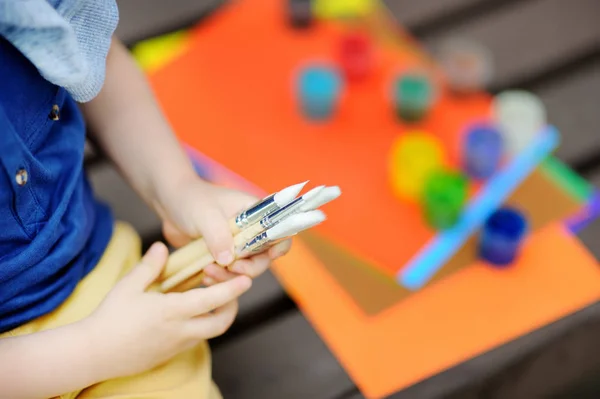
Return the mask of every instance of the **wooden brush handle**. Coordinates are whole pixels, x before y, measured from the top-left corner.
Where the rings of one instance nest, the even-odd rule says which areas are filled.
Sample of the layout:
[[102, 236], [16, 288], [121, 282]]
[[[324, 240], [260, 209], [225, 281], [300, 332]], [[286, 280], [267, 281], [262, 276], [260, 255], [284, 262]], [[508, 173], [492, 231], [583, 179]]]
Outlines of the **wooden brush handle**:
[[[161, 275], [161, 279], [166, 279], [194, 262], [194, 260], [201, 258], [204, 254], [209, 252], [208, 248], [204, 239], [200, 238], [180, 248], [172, 253], [171, 254], [168, 259], [164, 270]], [[235, 236], [242, 233], [235, 222], [235, 218], [232, 218], [229, 222], [231, 232]]]
[[[163, 273], [161, 277], [164, 281], [160, 284], [160, 290], [165, 293], [201, 271], [207, 266], [215, 262], [206, 245], [204, 239], [199, 239], [177, 250], [170, 255]], [[234, 246], [237, 247], [242, 245], [255, 236], [263, 231], [263, 229], [260, 223], [256, 223], [234, 236]]]

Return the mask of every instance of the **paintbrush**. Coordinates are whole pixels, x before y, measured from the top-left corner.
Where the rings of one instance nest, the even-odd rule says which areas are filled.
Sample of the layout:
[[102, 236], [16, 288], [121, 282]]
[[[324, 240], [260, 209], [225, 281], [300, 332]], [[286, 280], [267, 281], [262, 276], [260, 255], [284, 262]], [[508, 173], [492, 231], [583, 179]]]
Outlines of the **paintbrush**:
[[[238, 239], [239, 235], [235, 237], [236, 248], [235, 252], [238, 258], [254, 253], [262, 247], [271, 243], [294, 235], [299, 232], [315, 226], [326, 219], [325, 214], [319, 210], [313, 210], [292, 215], [267, 230], [257, 234], [249, 240], [245, 240]], [[176, 287], [200, 272], [207, 266], [215, 262], [212, 256], [209, 252], [200, 259], [167, 279], [160, 284], [160, 291], [167, 292]]]
[[[251, 229], [248, 229], [234, 238], [236, 244], [250, 240], [267, 229], [275, 225], [285, 218], [297, 213], [310, 211], [318, 208], [340, 196], [341, 192], [340, 188], [336, 186], [331, 187], [317, 186], [281, 209], [263, 217], [260, 222], [253, 225]], [[192, 256], [186, 264], [186, 268], [192, 265], [207, 265], [213, 262], [213, 258], [208, 251], [194, 253], [190, 250], [185, 252]], [[177, 286], [177, 290], [184, 290], [198, 285], [202, 278], [202, 272], [185, 281]], [[271, 241], [260, 247], [260, 250], [264, 250], [282, 240]], [[256, 247], [253, 253], [260, 252]], [[172, 277], [175, 273], [167, 276], [167, 278]], [[185, 267], [180, 269], [185, 271]]]
[[308, 182], [309, 181], [290, 186], [274, 194], [269, 195], [251, 206], [247, 209], [243, 211], [230, 221], [231, 232], [235, 235], [247, 227], [261, 220], [266, 215], [282, 208], [294, 200]]
[[[229, 223], [232, 234], [237, 235], [255, 224], [267, 215], [284, 207], [295, 199], [308, 181], [290, 186], [278, 192], [270, 195], [257, 202], [231, 219]], [[195, 259], [197, 259], [209, 251], [204, 239], [200, 238], [190, 243], [171, 254], [163, 271], [160, 277], [165, 278], [172, 275], [185, 267]], [[258, 233], [259, 230], [252, 230], [247, 233], [247, 239]]]
[[[249, 226], [233, 237], [235, 242], [244, 242], [265, 230], [273, 226], [284, 218], [289, 215], [291, 211], [295, 210], [294, 206], [300, 206], [308, 201], [312, 201], [315, 196], [325, 187], [323, 186], [318, 186], [285, 206], [271, 213], [264, 216], [260, 221]], [[161, 276], [162, 280], [169, 278], [196, 261], [206, 259], [210, 256], [212, 258], [204, 239], [201, 238], [175, 251], [170, 255], [165, 268]]]
[[[277, 221], [293, 215], [314, 210], [337, 198], [341, 195], [341, 189], [337, 186], [327, 187], [319, 186], [286, 206], [286, 207], [277, 212], [286, 215], [279, 217], [276, 215], [268, 215], [262, 220], [267, 220], [270, 222], [274, 220]], [[285, 240], [283, 239], [271, 241], [253, 249], [251, 253], [254, 254], [261, 252], [275, 245], [279, 242]], [[265, 225], [269, 222], [260, 223], [267, 228], [273, 226], [274, 224]]]

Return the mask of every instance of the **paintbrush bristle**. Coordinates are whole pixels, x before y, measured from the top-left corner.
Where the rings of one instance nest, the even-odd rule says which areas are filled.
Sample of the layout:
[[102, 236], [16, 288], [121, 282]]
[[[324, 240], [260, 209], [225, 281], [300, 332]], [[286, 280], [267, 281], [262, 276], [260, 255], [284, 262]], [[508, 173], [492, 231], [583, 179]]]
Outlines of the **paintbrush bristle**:
[[269, 240], [275, 240], [291, 236], [299, 232], [315, 226], [323, 222], [326, 218], [325, 214], [319, 210], [314, 210], [312, 211], [306, 212], [293, 215], [284, 220], [267, 231], [267, 236]]
[[325, 185], [320, 185], [310, 190], [301, 196], [304, 201], [304, 203], [311, 201], [316, 197], [318, 196], [321, 191], [325, 188]]
[[314, 197], [302, 204], [299, 211], [304, 212], [313, 210], [319, 208], [327, 203], [332, 201], [337, 198], [341, 195], [341, 189], [337, 186], [332, 186], [330, 187], [326, 187], [318, 192]]
[[274, 195], [274, 201], [280, 208], [283, 207], [295, 199], [297, 195], [301, 192], [304, 187], [308, 182], [308, 179], [307, 181], [290, 186], [283, 189]]

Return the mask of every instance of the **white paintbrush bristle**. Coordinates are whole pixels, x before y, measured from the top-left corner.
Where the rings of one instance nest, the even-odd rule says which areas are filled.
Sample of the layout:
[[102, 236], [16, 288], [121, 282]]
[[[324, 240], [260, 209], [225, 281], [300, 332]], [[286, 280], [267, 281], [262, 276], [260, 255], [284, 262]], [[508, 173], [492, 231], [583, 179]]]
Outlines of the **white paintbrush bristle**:
[[326, 218], [325, 214], [319, 210], [312, 211], [296, 214], [289, 217], [267, 231], [267, 236], [269, 240], [275, 240], [291, 236], [299, 232], [315, 226], [324, 221]]
[[333, 186], [329, 187], [326, 187], [318, 192], [314, 197], [302, 204], [299, 211], [304, 212], [314, 210], [337, 198], [341, 195], [341, 189], [337, 186]]
[[311, 201], [318, 196], [321, 191], [325, 188], [325, 185], [320, 185], [310, 190], [301, 196], [303, 197], [304, 203]]
[[307, 181], [290, 186], [283, 189], [274, 195], [274, 201], [280, 208], [283, 207], [295, 199], [297, 195], [301, 192], [304, 187], [308, 182], [308, 179]]

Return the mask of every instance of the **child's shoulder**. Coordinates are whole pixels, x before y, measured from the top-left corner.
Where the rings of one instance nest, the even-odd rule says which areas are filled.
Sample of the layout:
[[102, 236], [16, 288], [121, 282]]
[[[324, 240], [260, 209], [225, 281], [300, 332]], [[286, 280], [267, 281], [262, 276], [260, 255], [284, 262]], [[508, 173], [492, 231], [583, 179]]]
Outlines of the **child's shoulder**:
[[0, 0], [0, 34], [10, 42], [28, 59], [34, 64], [45, 79], [68, 90], [76, 101], [88, 101], [98, 93], [104, 81], [105, 63], [112, 36], [118, 22], [118, 10], [115, 0], [51, 0], [7, 1]]

